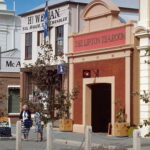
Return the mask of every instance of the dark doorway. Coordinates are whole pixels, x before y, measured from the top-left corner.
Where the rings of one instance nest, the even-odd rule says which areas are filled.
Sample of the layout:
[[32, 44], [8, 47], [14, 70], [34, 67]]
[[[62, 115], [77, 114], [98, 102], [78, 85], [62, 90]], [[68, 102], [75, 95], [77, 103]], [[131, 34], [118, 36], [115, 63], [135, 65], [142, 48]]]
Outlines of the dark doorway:
[[107, 132], [108, 130], [108, 123], [112, 122], [111, 121], [111, 84], [107, 84], [104, 83], [100, 84], [95, 84], [91, 86], [92, 90], [92, 115], [91, 113], [92, 119], [92, 128], [93, 132]]

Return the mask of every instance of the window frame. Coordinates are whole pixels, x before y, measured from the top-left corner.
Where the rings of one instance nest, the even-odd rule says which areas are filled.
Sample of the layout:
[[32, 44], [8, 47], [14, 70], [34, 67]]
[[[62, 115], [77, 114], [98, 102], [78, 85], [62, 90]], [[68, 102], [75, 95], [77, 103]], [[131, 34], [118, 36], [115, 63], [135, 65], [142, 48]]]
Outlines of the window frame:
[[[64, 53], [64, 25], [59, 25], [61, 26], [57, 26], [55, 29], [55, 55], [59, 55], [59, 51], [60, 52]], [[57, 36], [58, 32], [58, 28], [63, 28], [61, 29], [62, 31], [62, 36], [61, 37]], [[59, 47], [57, 43], [59, 42], [57, 41], [62, 41], [62, 49], [60, 50], [58, 50], [58, 46]]]
[[[9, 91], [10, 89], [14, 89], [14, 88], [20, 91], [20, 86], [18, 85], [9, 85], [7, 88], [7, 96], [8, 94], [7, 99], [7, 111], [9, 116], [12, 116], [20, 114], [20, 112], [14, 112], [9, 112]], [[19, 106], [19, 111], [20, 111], [20, 105]], [[20, 101], [18, 102], [20, 103]], [[20, 92], [19, 91], [19, 93], [20, 93]]]
[[[25, 60], [31, 60], [32, 59], [32, 32], [27, 32], [29, 33], [25, 33]], [[31, 36], [30, 45], [28, 45], [26, 41], [28, 41], [26, 39], [28, 34], [31, 34]], [[30, 54], [31, 52], [31, 55], [29, 55], [29, 49], [31, 49]]]
[[[42, 33], [44, 34], [44, 30], [37, 31], [37, 46], [41, 46], [40, 43], [43, 43], [40, 41], [40, 35]], [[44, 35], [43, 35], [44, 36]], [[44, 41], [43, 42], [44, 42]]]

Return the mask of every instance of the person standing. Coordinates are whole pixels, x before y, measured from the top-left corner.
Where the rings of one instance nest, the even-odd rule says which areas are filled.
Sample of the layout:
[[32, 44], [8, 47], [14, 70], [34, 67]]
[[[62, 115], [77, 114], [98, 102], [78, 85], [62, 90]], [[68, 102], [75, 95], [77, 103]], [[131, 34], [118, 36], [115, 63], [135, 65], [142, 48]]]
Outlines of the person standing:
[[35, 114], [34, 116], [35, 126], [35, 131], [37, 134], [37, 141], [38, 139], [38, 134], [40, 134], [40, 141], [43, 141], [43, 127], [41, 119], [42, 119], [42, 115], [40, 111], [39, 113], [39, 109], [38, 109]]
[[21, 119], [22, 125], [22, 132], [24, 136], [24, 139], [27, 140], [28, 138], [29, 133], [30, 129], [31, 125], [32, 127], [31, 113], [29, 109], [28, 105], [23, 105], [22, 110], [19, 117]]

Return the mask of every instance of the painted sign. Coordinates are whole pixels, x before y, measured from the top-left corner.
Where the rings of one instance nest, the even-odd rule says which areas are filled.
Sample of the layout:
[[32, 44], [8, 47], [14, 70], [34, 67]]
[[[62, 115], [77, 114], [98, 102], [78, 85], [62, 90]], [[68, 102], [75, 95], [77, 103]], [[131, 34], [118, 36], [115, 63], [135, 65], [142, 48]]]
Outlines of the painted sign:
[[59, 64], [61, 65], [57, 65], [57, 73], [60, 74], [64, 74], [65, 72], [65, 65], [63, 64]]
[[1, 66], [0, 71], [2, 72], [6, 71], [4, 72], [19, 72], [20, 71], [21, 63], [18, 57], [18, 59], [1, 58]]
[[84, 35], [75, 36], [74, 38], [74, 42], [73, 51], [76, 52], [84, 51], [93, 50], [100, 48], [104, 48], [108, 47], [117, 46], [124, 44], [125, 44], [125, 27], [121, 27], [123, 28], [110, 29], [110, 30], [101, 31], [93, 33], [84, 34]]
[[0, 72], [20, 72], [21, 63], [20, 60], [20, 51], [13, 51], [11, 52], [3, 53], [1, 54], [0, 63]]
[[6, 63], [6, 67], [19, 67], [20, 69], [21, 65], [20, 61], [17, 61], [15, 62], [11, 60], [8, 61], [7, 59]]
[[1, 117], [0, 120], [0, 127], [11, 127], [10, 120], [10, 118], [5, 117]]
[[[37, 30], [43, 30], [44, 22], [44, 11], [43, 11], [39, 13], [38, 13], [28, 16], [22, 18], [22, 31], [26, 32]], [[50, 9], [49, 12], [49, 25], [50, 27], [55, 26], [57, 26], [68, 23], [69, 21], [69, 11], [68, 6], [63, 6], [65, 7], [59, 7], [54, 9]]]

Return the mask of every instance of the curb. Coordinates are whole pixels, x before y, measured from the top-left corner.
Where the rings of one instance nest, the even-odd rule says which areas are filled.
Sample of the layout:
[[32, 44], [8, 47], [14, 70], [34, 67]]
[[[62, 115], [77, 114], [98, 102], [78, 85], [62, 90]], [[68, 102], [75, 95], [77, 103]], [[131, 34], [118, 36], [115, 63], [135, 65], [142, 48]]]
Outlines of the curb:
[[12, 136], [13, 137], [0, 137], [1, 142], [2, 141], [9, 140], [16, 140], [16, 137]]
[[[95, 150], [100, 148], [104, 150], [106, 149], [107, 150], [128, 150], [128, 148], [126, 147], [120, 146], [108, 145], [102, 144], [98, 144], [92, 143], [92, 148], [95, 149]], [[81, 146], [82, 142], [75, 141], [71, 140], [56, 139], [53, 141], [58, 144], [60, 144], [72, 146]], [[84, 146], [84, 141], [83, 144]]]
[[7, 140], [16, 140], [16, 135], [14, 134], [13, 133], [11, 137], [0, 137], [0, 140], [4, 140], [2, 141]]

